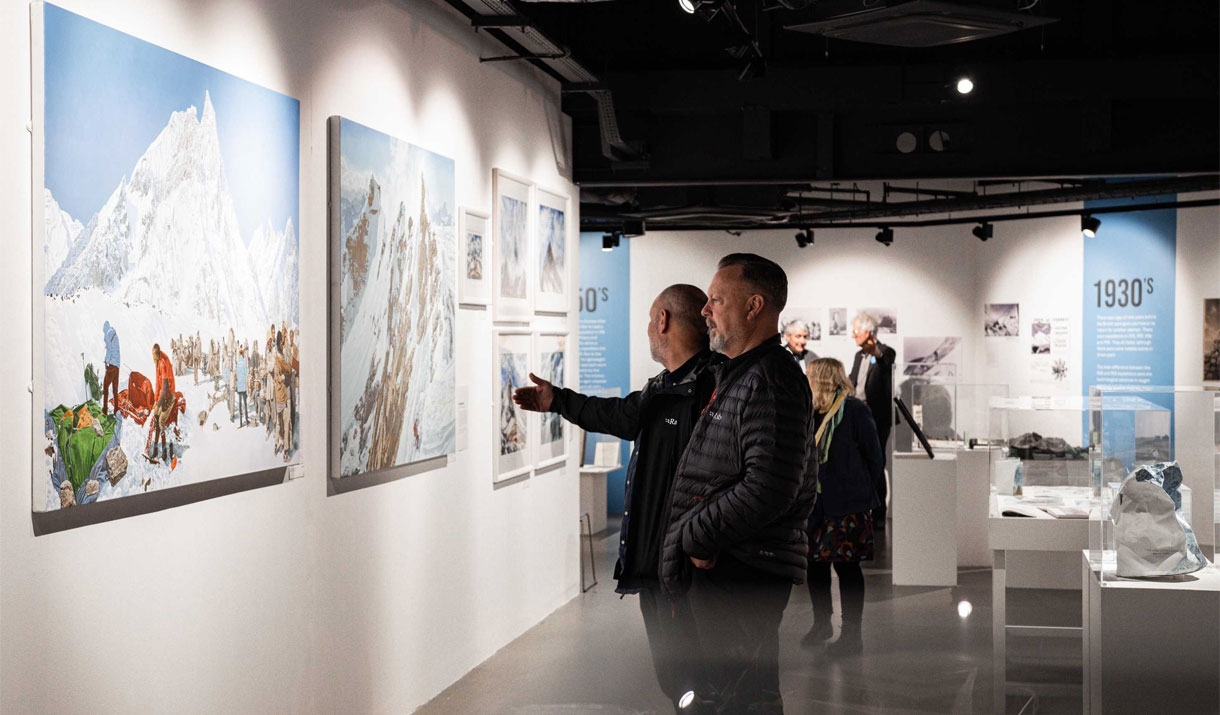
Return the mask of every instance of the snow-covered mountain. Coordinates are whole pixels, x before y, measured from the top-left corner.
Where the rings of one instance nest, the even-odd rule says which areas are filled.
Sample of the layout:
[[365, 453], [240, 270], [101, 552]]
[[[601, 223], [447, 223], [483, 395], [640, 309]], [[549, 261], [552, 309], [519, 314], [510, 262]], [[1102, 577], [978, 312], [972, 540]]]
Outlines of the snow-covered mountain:
[[193, 324], [204, 322], [249, 335], [264, 331], [269, 320], [239, 227], [235, 209], [225, 176], [214, 109], [206, 93], [201, 116], [194, 106], [172, 114], [168, 123], [140, 158], [128, 178], [124, 177], [98, 214], [91, 219], [71, 247], [65, 260], [47, 282], [45, 294], [66, 296], [94, 287], [129, 304], [152, 305], [172, 320]]
[[[453, 453], [455, 447], [454, 364], [454, 251], [452, 226], [434, 225], [427, 210], [427, 188], [420, 176], [414, 176], [420, 204], [412, 211], [400, 200], [390, 213], [382, 213], [382, 188], [370, 174], [364, 182], [363, 209], [345, 236], [342, 265], [343, 335], [341, 349], [341, 412], [343, 419], [341, 442], [341, 472], [344, 476]], [[397, 187], [406, 196], [410, 187]]]
[[49, 189], [44, 189], [45, 214], [44, 219], [44, 239], [45, 275], [50, 276], [61, 264], [84, 227], [79, 221], [74, 219], [66, 212], [62, 210]]
[[289, 325], [298, 325], [299, 309], [298, 270], [298, 242], [291, 217], [282, 231], [276, 231], [269, 219], [255, 230], [248, 246], [251, 267], [258, 285], [264, 309], [268, 320], [280, 324], [286, 321]]

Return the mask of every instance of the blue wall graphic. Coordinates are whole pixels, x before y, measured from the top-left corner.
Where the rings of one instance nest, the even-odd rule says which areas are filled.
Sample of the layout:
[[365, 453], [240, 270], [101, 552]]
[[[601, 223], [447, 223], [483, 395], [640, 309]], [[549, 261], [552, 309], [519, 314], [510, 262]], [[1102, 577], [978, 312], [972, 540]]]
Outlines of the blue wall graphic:
[[[609, 252], [602, 250], [602, 233], [582, 233], [580, 240], [579, 266], [580, 270], [580, 315], [579, 332], [580, 370], [580, 391], [585, 394], [604, 396], [625, 396], [631, 392], [629, 360], [630, 333], [629, 296], [630, 280], [629, 241], [623, 241], [619, 247]], [[620, 462], [624, 467], [609, 474], [607, 480], [607, 511], [617, 515], [624, 510], [624, 492], [626, 469], [630, 454], [630, 442], [622, 441]], [[596, 443], [602, 436], [589, 433], [586, 437], [586, 464], [593, 461]]]

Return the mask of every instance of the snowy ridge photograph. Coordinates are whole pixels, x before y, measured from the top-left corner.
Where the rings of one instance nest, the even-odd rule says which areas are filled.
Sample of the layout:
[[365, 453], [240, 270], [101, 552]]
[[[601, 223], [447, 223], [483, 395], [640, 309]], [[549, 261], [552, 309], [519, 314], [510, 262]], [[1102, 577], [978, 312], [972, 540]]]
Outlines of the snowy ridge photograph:
[[48, 4], [43, 9], [44, 119], [41, 134], [44, 161], [41, 272], [35, 282], [41, 304], [43, 374], [36, 430], [47, 441], [34, 470], [33, 509], [49, 511], [284, 466], [298, 460], [299, 297], [298, 292], [299, 102]]
[[[538, 333], [535, 342], [535, 353], [537, 361], [536, 375], [558, 387], [565, 387], [565, 334]], [[566, 458], [565, 421], [558, 413], [543, 412], [539, 414], [537, 466], [541, 467], [561, 461]]]
[[499, 321], [528, 322], [532, 314], [530, 273], [529, 212], [532, 190], [532, 184], [499, 169], [493, 169], [493, 260], [489, 269], [493, 277], [493, 319]]
[[339, 279], [338, 316], [340, 349], [339, 366], [339, 476], [346, 477], [453, 454], [456, 448], [455, 358], [454, 353], [456, 246], [454, 161], [344, 118], [332, 118], [331, 141], [338, 141], [341, 200], [331, 206], [339, 212]]
[[527, 414], [511, 400], [513, 391], [517, 388], [532, 384], [528, 378], [531, 347], [531, 335], [528, 331], [512, 330], [494, 330], [493, 335], [493, 403], [492, 410], [495, 433], [493, 437], [495, 448], [493, 458], [493, 481], [499, 481], [528, 472], [532, 466], [530, 458], [531, 445], [530, 424]]
[[538, 187], [536, 192], [538, 205], [536, 216], [538, 240], [536, 244], [536, 257], [537, 279], [535, 301], [537, 310], [548, 312], [566, 312], [567, 302], [566, 279], [568, 269], [567, 232], [566, 217], [568, 209], [568, 197]]

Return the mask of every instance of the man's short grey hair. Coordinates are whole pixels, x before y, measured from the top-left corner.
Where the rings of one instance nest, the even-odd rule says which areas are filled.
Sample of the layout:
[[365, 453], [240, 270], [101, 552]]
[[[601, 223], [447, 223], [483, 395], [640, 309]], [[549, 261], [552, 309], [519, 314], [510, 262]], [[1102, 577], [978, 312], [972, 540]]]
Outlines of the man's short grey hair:
[[742, 267], [741, 275], [743, 280], [764, 297], [768, 307], [778, 312], [783, 310], [787, 302], [788, 282], [785, 271], [775, 262], [752, 253], [735, 253], [724, 256], [718, 263], [718, 270], [737, 265]]
[[803, 330], [808, 335], [810, 332], [810, 328], [807, 322], [801, 319], [793, 319], [788, 321], [783, 325], [782, 332], [785, 335], [789, 335], [799, 330]]
[[861, 329], [866, 331], [871, 335], [876, 336], [877, 332], [878, 321], [874, 316], [866, 312], [860, 312], [854, 317], [852, 322], [857, 325]]

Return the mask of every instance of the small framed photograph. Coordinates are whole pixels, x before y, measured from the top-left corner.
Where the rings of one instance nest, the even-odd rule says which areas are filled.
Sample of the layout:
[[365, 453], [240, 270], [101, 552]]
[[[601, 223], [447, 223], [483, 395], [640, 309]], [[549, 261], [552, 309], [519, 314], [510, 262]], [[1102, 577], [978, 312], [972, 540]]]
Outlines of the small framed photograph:
[[532, 338], [528, 330], [493, 330], [493, 424], [496, 432], [493, 436], [493, 481], [498, 482], [528, 473], [532, 469], [531, 444], [528, 414], [512, 401], [514, 389], [531, 384], [528, 377]]
[[[567, 333], [557, 333], [540, 332], [535, 335], [533, 356], [535, 361], [533, 372], [541, 378], [551, 383], [557, 388], [566, 386], [567, 364]], [[567, 427], [566, 422], [559, 414], [547, 412], [539, 414], [535, 443], [536, 466], [540, 468], [566, 461]]]
[[539, 312], [567, 314], [570, 293], [569, 288], [569, 265], [572, 243], [569, 239], [569, 200], [567, 196], [539, 187], [535, 190], [536, 199], [535, 220], [536, 234], [534, 262], [535, 279], [534, 292], [535, 310]]
[[530, 285], [529, 211], [532, 183], [498, 169], [493, 169], [493, 261], [491, 267], [493, 274], [493, 321], [528, 323], [532, 316]]
[[486, 213], [463, 207], [460, 213], [458, 256], [458, 293], [459, 303], [470, 305], [488, 305], [491, 293], [491, 279], [489, 258], [491, 257], [491, 239], [489, 218]]

